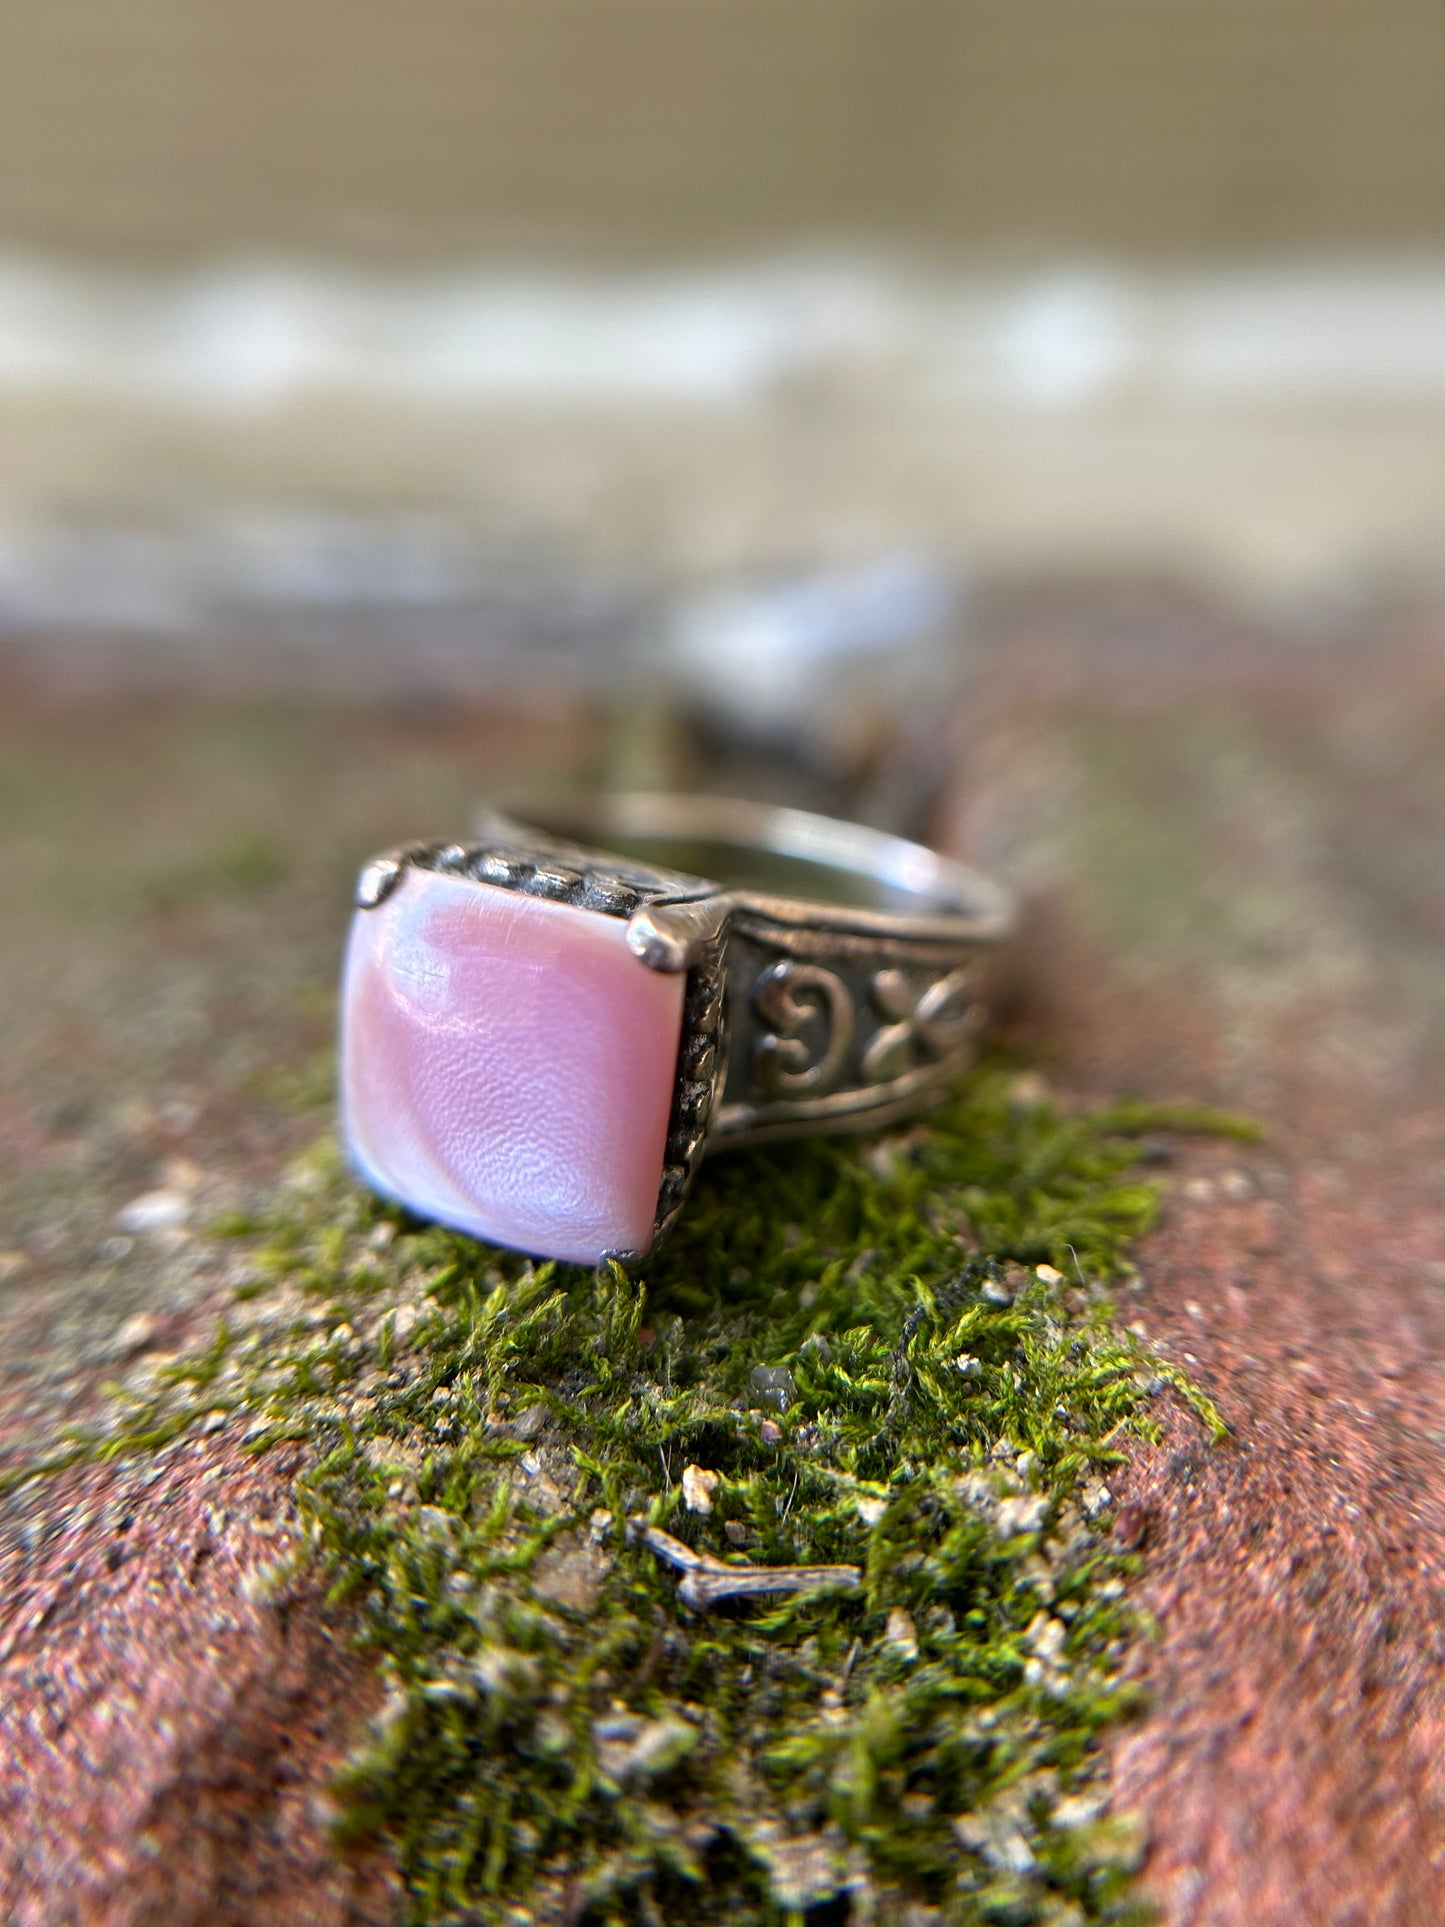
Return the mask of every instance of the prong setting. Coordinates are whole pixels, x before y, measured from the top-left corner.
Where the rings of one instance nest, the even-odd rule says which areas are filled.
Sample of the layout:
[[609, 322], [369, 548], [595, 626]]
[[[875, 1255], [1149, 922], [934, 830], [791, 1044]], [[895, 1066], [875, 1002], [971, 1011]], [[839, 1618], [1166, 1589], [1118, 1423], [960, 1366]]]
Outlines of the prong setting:
[[650, 969], [679, 974], [695, 967], [721, 934], [731, 908], [731, 899], [723, 892], [685, 901], [655, 901], [639, 907], [628, 920], [627, 945]]
[[354, 899], [356, 907], [364, 910], [377, 908], [386, 901], [400, 882], [404, 868], [404, 860], [393, 856], [386, 856], [374, 860], [365, 865], [358, 876]]

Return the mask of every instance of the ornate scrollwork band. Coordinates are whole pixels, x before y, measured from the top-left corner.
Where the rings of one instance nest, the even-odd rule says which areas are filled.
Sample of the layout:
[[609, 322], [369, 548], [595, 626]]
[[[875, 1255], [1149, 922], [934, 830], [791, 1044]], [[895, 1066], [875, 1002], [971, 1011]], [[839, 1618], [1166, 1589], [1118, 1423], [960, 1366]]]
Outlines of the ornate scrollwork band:
[[976, 987], [977, 967], [970, 963], [943, 972], [912, 970], [893, 964], [862, 972], [863, 993], [846, 970], [785, 956], [762, 966], [749, 999], [756, 1028], [751, 1075], [757, 1103], [740, 1093], [720, 1123], [738, 1132], [769, 1122], [785, 1122], [788, 1099], [829, 1099], [826, 1112], [810, 1105], [799, 1121], [817, 1123], [829, 1115], [841, 1120], [851, 1106], [869, 1111], [896, 1098], [914, 1099], [925, 1084], [942, 1081], [962, 1068], [982, 1021], [983, 1009]]
[[712, 1127], [714, 1138], [740, 1140], [822, 1129], [862, 1128], [910, 1112], [958, 1077], [969, 1065], [985, 1013], [983, 956], [964, 959], [902, 939], [861, 941], [823, 927], [777, 926], [740, 914], [728, 932], [730, 1005], [734, 1027], [726, 1080]]
[[831, 1089], [849, 1055], [857, 1023], [852, 992], [837, 974], [816, 964], [783, 959], [764, 967], [753, 989], [751, 1003], [763, 1026], [755, 1045], [753, 1075], [760, 1091], [774, 1098]]

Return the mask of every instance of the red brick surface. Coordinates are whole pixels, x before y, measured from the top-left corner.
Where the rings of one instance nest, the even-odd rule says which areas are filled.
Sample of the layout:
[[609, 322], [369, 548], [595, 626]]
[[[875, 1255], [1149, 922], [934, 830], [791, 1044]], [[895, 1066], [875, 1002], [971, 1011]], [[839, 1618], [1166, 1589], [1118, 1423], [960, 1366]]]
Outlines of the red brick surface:
[[1163, 1447], [1138, 1450], [1117, 1480], [1119, 1534], [1144, 1560], [1140, 1602], [1158, 1624], [1129, 1667], [1150, 1689], [1149, 1713], [1113, 1744], [1116, 1799], [1146, 1816], [1152, 1846], [1144, 1881], [1167, 1927], [1431, 1927], [1445, 1918], [1445, 881], [1445, 783], [1435, 751], [1445, 717], [1445, 654], [1419, 637], [1284, 655], [1236, 645], [1139, 660], [1137, 648], [1048, 634], [1021, 637], [980, 749], [985, 779], [964, 785], [959, 818], [1005, 862], [1047, 859], [1023, 967], [1020, 1026], [1057, 1056], [1059, 1082], [1074, 1093], [1215, 1099], [1253, 1109], [1269, 1132], [1263, 1146], [1191, 1146], [1164, 1174], [1168, 1208], [1120, 1310], [1213, 1395], [1234, 1431], [1230, 1443], [1211, 1449], [1190, 1417], [1176, 1412]]
[[136, 1927], [184, 1922], [307, 1927], [393, 1919], [393, 1893], [383, 1869], [342, 1865], [330, 1847], [322, 1788], [360, 1719], [380, 1698], [368, 1667], [349, 1646], [347, 1622], [322, 1608], [314, 1579], [287, 1577], [297, 1543], [285, 1479], [292, 1466], [275, 1452], [261, 1465], [214, 1437], [181, 1442], [148, 1463], [77, 1468], [27, 1492], [29, 1503], [12, 1507], [0, 1575], [0, 1917], [18, 1927]]

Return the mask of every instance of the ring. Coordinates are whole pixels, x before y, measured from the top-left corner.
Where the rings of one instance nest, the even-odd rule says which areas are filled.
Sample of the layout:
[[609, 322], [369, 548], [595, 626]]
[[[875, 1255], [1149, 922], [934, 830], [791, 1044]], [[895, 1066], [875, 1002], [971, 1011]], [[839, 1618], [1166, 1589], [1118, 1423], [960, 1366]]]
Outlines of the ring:
[[988, 965], [1013, 924], [1009, 895], [978, 874], [912, 841], [791, 809], [698, 796], [616, 795], [529, 811], [526, 823], [489, 810], [469, 843], [408, 844], [362, 869], [344, 971], [341, 1024], [341, 1120], [351, 1164], [371, 1187], [425, 1218], [537, 1256], [590, 1264], [643, 1257], [675, 1220], [705, 1151], [778, 1136], [888, 1124], [937, 1099], [970, 1063], [983, 1016]]

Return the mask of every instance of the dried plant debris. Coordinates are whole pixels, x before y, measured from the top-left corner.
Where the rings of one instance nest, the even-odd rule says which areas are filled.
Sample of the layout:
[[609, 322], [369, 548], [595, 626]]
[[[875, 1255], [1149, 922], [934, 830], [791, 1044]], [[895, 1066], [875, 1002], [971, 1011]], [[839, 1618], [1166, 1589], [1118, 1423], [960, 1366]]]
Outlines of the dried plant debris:
[[1105, 1292], [1156, 1204], [1134, 1177], [1139, 1136], [1169, 1123], [1142, 1109], [1081, 1118], [1011, 1101], [1008, 1075], [985, 1071], [936, 1121], [866, 1147], [823, 1141], [710, 1166], [672, 1243], [638, 1275], [530, 1263], [403, 1217], [357, 1190], [324, 1145], [298, 1168], [263, 1221], [215, 1228], [249, 1244], [251, 1279], [208, 1350], [132, 1378], [105, 1453], [139, 1453], [220, 1412], [259, 1450], [284, 1437], [310, 1447], [297, 1501], [339, 1598], [351, 1600], [390, 1687], [384, 1714], [335, 1793], [340, 1838], [385, 1837], [401, 1859], [413, 1923], [796, 1923], [1073, 1923], [1129, 1920], [1138, 1838], [1106, 1809], [1095, 1762], [1098, 1736], [1131, 1705], [1117, 1677], [1132, 1560], [1113, 1543], [1106, 1475], [1122, 1428], [1143, 1430], [1168, 1373], [1109, 1323]]
[[677, 1589], [680, 1601], [697, 1610], [706, 1610], [725, 1601], [769, 1594], [785, 1594], [829, 1588], [855, 1589], [862, 1585], [862, 1571], [855, 1565], [786, 1565], [760, 1566], [742, 1561], [730, 1562], [693, 1549], [641, 1516], [628, 1521], [628, 1537], [647, 1546], [664, 1562], [684, 1574]]

